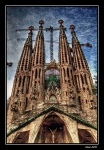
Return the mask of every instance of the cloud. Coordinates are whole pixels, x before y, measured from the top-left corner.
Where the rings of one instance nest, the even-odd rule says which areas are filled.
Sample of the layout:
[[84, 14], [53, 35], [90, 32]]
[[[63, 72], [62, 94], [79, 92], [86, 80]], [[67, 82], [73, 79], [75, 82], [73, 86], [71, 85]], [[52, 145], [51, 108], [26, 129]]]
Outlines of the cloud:
[[[13, 66], [11, 67], [7, 67], [7, 95], [10, 96], [12, 88], [14, 75], [23, 49], [24, 41], [23, 40], [17, 41], [18, 38], [22, 38], [26, 39], [28, 35], [28, 31], [18, 32], [14, 30], [21, 29], [28, 29], [29, 26], [32, 25], [37, 29], [39, 28], [39, 21], [44, 19], [44, 23], [43, 28], [47, 28], [48, 27], [53, 26], [53, 28], [59, 28], [58, 20], [63, 19], [64, 23], [62, 24], [67, 28], [66, 35], [69, 43], [72, 43], [72, 39], [71, 32], [69, 28], [70, 25], [74, 23], [75, 27], [76, 34], [80, 42], [80, 43], [84, 44], [85, 43], [89, 43], [93, 45], [91, 49], [87, 47], [88, 48], [84, 47], [82, 48], [90, 68], [92, 76], [97, 73], [97, 60], [96, 62], [97, 56], [97, 8], [95, 7], [72, 7], [68, 6], [60, 7], [62, 6], [56, 7], [43, 7], [39, 7], [35, 6], [37, 7], [8, 7], [7, 12], [7, 23], [6, 21], [7, 29], [7, 38], [6, 36], [7, 42], [7, 61], [11, 61], [13, 62]], [[50, 44], [47, 42], [45, 42], [45, 50], [46, 62], [50, 62]], [[53, 45], [53, 54], [54, 58], [58, 61], [58, 44], [54, 42]], [[44, 40], [50, 40], [50, 32], [48, 32], [44, 31]], [[59, 39], [59, 31], [55, 31], [53, 40], [56, 41], [60, 40]], [[33, 31], [33, 40], [35, 40], [38, 31]], [[33, 48], [34, 46], [34, 42], [33, 42]]]

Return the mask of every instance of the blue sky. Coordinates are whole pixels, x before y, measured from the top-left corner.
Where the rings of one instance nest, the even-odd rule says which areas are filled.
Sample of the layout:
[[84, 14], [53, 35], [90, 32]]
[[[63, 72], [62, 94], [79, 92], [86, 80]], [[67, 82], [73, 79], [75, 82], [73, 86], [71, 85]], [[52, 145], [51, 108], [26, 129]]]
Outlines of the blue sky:
[[[26, 41], [22, 40], [18, 40], [16, 39], [21, 38], [26, 39], [28, 34], [28, 31], [17, 32], [14, 30], [21, 29], [27, 29], [30, 25], [34, 26], [34, 28], [38, 29], [39, 25], [39, 21], [43, 19], [44, 23], [43, 27], [46, 28], [51, 26], [54, 28], [59, 28], [58, 20], [62, 19], [64, 22], [63, 24], [66, 29], [67, 27], [66, 33], [69, 43], [71, 43], [71, 32], [69, 28], [70, 25], [74, 23], [75, 27], [76, 34], [81, 44], [89, 43], [92, 44], [92, 48], [83, 46], [82, 49], [84, 53], [88, 63], [92, 76], [97, 75], [97, 68], [98, 62], [97, 64], [98, 52], [98, 48], [97, 50], [98, 43], [97, 39], [98, 29], [98, 6], [70, 6], [66, 5], [68, 6], [27, 6], [29, 7], [23, 6], [7, 6], [6, 9], [6, 22], [7, 34], [6, 38], [7, 44], [6, 55], [8, 63], [9, 62], [13, 62], [13, 66], [11, 67], [7, 67], [7, 98], [9, 98], [11, 94], [13, 83], [14, 78], [16, 70], [23, 48], [24, 42]], [[45, 50], [46, 62], [50, 62], [50, 44], [47, 42], [45, 42]], [[58, 63], [58, 43], [53, 42], [53, 48], [54, 52], [53, 54], [54, 58]], [[59, 37], [59, 31], [54, 31], [53, 35], [54, 35], [53, 39], [54, 41], [58, 41]], [[50, 38], [50, 32], [48, 31], [49, 32], [44, 31], [44, 37], [46, 41], [48, 40], [49, 42]], [[35, 40], [38, 31], [33, 31], [33, 40]], [[34, 46], [34, 41], [33, 43], [33, 48]]]

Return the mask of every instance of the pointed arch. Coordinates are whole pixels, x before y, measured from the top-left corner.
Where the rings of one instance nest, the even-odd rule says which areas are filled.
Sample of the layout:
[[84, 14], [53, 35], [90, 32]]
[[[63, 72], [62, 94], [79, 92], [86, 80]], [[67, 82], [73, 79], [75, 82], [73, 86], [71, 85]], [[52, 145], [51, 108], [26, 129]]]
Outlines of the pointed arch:
[[90, 132], [85, 129], [78, 129], [78, 134], [80, 143], [96, 143], [95, 139], [93, 138]]
[[43, 121], [41, 125], [40, 129], [34, 142], [35, 143], [73, 143], [70, 135], [63, 120], [53, 111], [43, 120]]
[[30, 130], [26, 131], [20, 132], [19, 131], [13, 141], [13, 143], [28, 143], [29, 135]]

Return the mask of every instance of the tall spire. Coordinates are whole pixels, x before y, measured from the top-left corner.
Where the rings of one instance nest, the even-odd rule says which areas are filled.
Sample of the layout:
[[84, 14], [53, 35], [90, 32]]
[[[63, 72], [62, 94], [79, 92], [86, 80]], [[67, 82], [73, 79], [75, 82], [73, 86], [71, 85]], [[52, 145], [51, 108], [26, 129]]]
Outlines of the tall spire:
[[32, 49], [32, 33], [33, 35], [32, 30], [34, 30], [34, 27], [32, 26], [29, 27], [30, 32], [28, 33], [28, 37], [26, 41], [24, 46], [30, 46]]
[[[31, 73], [32, 79], [31, 77], [32, 81], [31, 80], [32, 87], [30, 88], [37, 87], [35, 88], [40, 88], [41, 86], [41, 92], [39, 91], [38, 91], [39, 93], [37, 97], [38, 97], [38, 103], [40, 99], [41, 101], [43, 98], [44, 93], [42, 91], [44, 86], [44, 70], [45, 56], [44, 41], [43, 27], [44, 21], [42, 20], [40, 20], [39, 23], [40, 24], [38, 34], [37, 32], [36, 40], [33, 52], [32, 63], [32, 75]], [[32, 89], [32, 94], [34, 93], [34, 89]]]
[[28, 38], [27, 38], [25, 43], [23, 49], [20, 60], [18, 65], [17, 72], [19, 71], [26, 70], [30, 69], [30, 66], [32, 54], [32, 30], [35, 28], [32, 26], [29, 27], [30, 32], [28, 34]]
[[25, 43], [23, 49], [18, 65], [14, 81], [12, 93], [14, 96], [18, 95], [19, 92], [24, 93], [26, 94], [28, 87], [26, 87], [27, 85], [26, 86], [27, 82], [26, 84], [27, 81], [25, 80], [29, 80], [29, 78], [28, 73], [25, 72], [29, 72], [31, 69], [32, 52], [32, 30], [35, 28], [32, 26], [29, 27], [30, 32], [28, 34], [28, 38], [27, 38]]
[[[59, 41], [59, 56], [60, 72], [60, 81], [62, 96], [62, 103], [66, 103], [70, 106], [74, 104], [76, 105], [76, 101], [73, 99], [76, 97], [72, 98], [72, 96], [71, 96], [73, 92], [73, 95], [75, 95], [75, 89], [73, 85], [74, 85], [73, 74], [73, 66], [71, 52], [71, 48], [69, 46], [67, 38], [65, 33], [65, 29], [62, 24], [63, 24], [63, 20], [60, 20], [58, 21], [60, 25]], [[75, 111], [74, 108], [73, 111]]]
[[34, 47], [34, 51], [33, 56], [34, 54], [33, 59], [33, 66], [38, 65], [36, 64], [40, 64], [43, 65], [45, 60], [45, 55], [44, 46], [44, 42], [43, 27], [44, 21], [42, 20], [40, 20], [39, 23], [40, 24], [38, 33], [36, 39], [35, 46]]
[[30, 79], [30, 73], [29, 73], [31, 70], [32, 53], [32, 30], [35, 28], [32, 26], [30, 26], [29, 29], [30, 30], [28, 34], [28, 38], [26, 39], [23, 49], [18, 65], [15, 76], [12, 90], [11, 99], [10, 111], [12, 111], [11, 119], [12, 118], [13, 120], [13, 116], [15, 119], [15, 115], [19, 115], [23, 113], [24, 113], [24, 111], [26, 107], [27, 103], [27, 99], [28, 99], [27, 95], [29, 91]]
[[62, 35], [66, 37], [65, 33], [65, 29], [62, 24], [63, 24], [64, 21], [63, 20], [59, 20], [58, 22], [60, 25], [60, 33], [61, 37]]
[[70, 25], [70, 27], [72, 35], [72, 44], [78, 43], [79, 42], [77, 37], [76, 36], [75, 30], [74, 32], [75, 26], [74, 25]]
[[[38, 37], [44, 38], [43, 31], [43, 27], [44, 21], [42, 20], [40, 20], [39, 23], [40, 24], [38, 33], [36, 39], [40, 38]], [[40, 41], [35, 41], [38, 42]]]
[[77, 37], [76, 36], [75, 30], [74, 32], [75, 26], [74, 25], [70, 25], [71, 32], [72, 36], [72, 47], [74, 58], [74, 68], [76, 69], [80, 69], [78, 70], [83, 69], [85, 69], [89, 71], [89, 68], [85, 57], [83, 52], [79, 41]]
[[59, 20], [58, 22], [60, 25], [59, 41], [59, 60], [60, 64], [70, 64], [71, 66], [71, 52], [69, 51], [71, 51], [69, 46], [65, 32], [66, 27], [65, 29], [62, 24], [63, 24], [64, 21], [63, 20]]
[[81, 110], [84, 111], [88, 110], [88, 113], [90, 109], [92, 104], [91, 105], [92, 98], [93, 100], [93, 95], [92, 88], [93, 82], [89, 68], [85, 57], [81, 47], [80, 42], [79, 42], [77, 37], [76, 36], [75, 30], [74, 32], [75, 27], [74, 25], [70, 25], [71, 32], [72, 36], [72, 45], [73, 59], [74, 63], [73, 61], [74, 71], [74, 78], [76, 86], [76, 87], [78, 94], [78, 101], [80, 105]]

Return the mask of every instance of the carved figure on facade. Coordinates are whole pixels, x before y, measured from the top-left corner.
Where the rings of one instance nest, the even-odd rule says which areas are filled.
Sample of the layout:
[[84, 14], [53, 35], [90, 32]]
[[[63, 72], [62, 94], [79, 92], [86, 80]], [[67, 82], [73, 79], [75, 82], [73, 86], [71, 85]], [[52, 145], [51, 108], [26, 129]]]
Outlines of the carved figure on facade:
[[12, 111], [17, 112], [18, 110], [18, 98], [17, 96], [14, 100], [14, 103], [11, 104], [11, 109]]

